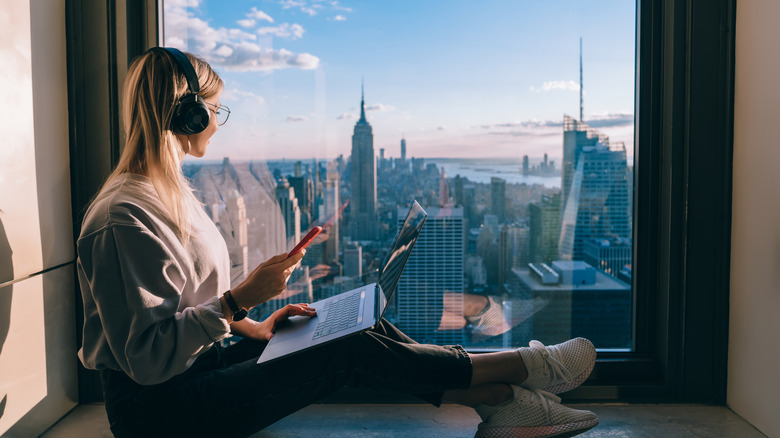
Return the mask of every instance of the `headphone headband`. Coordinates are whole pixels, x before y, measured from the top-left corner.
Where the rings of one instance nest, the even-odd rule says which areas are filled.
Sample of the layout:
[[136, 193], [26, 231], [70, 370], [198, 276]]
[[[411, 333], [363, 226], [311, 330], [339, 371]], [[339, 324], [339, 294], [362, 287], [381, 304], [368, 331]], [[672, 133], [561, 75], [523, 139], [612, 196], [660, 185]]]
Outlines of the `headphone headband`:
[[171, 47], [159, 47], [169, 53], [176, 61], [183, 71], [185, 77], [188, 84], [189, 91], [194, 94], [197, 94], [200, 90], [198, 78], [194, 68], [188, 58], [178, 49]]
[[175, 105], [173, 117], [171, 121], [170, 129], [177, 133], [188, 135], [200, 133], [206, 129], [210, 122], [210, 113], [205, 101], [201, 96], [197, 94], [200, 90], [198, 77], [194, 67], [190, 61], [180, 50], [170, 47], [156, 47], [148, 50], [162, 50], [172, 57], [184, 75], [188, 85], [189, 93], [185, 94], [179, 98]]

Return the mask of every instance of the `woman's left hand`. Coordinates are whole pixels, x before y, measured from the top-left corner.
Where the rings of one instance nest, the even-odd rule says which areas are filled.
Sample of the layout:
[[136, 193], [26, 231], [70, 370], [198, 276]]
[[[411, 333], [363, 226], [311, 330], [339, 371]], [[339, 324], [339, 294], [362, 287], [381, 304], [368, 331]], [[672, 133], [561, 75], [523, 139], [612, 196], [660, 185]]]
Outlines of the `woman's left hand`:
[[275, 312], [263, 321], [255, 324], [251, 333], [247, 333], [248, 337], [258, 340], [263, 340], [267, 341], [271, 339], [278, 324], [286, 320], [292, 316], [305, 316], [312, 317], [316, 316], [316, 310], [307, 304], [303, 303], [299, 304], [289, 304]]

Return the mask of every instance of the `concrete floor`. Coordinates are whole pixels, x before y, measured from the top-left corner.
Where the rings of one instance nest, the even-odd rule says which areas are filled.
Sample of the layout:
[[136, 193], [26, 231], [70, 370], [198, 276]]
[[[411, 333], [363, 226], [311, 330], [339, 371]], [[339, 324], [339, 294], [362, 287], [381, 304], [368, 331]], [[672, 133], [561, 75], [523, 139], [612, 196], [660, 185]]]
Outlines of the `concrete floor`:
[[[319, 404], [310, 406], [256, 434], [251, 438], [295, 438], [312, 436], [316, 434], [317, 438], [385, 437], [404, 438], [445, 438], [473, 437], [480, 419], [472, 410], [458, 405], [445, 405], [440, 408], [419, 404]], [[766, 438], [763, 434], [726, 407], [698, 405], [577, 404], [568, 406], [594, 411], [600, 417], [600, 425], [580, 436], [592, 438], [658, 438], [698, 438], [705, 437]], [[44, 434], [42, 438], [96, 438], [111, 437], [103, 404], [81, 405]]]

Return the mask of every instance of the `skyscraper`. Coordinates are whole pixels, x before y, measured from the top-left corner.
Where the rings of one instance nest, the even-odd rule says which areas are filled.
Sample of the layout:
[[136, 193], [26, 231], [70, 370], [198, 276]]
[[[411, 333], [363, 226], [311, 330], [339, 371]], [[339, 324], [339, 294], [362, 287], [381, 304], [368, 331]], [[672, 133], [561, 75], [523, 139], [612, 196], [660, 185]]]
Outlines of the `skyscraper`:
[[[314, 202], [314, 182], [309, 174], [305, 175], [291, 176], [287, 178], [291, 188], [294, 190], [294, 194], [298, 201], [298, 205], [301, 212], [301, 228], [305, 230], [309, 227], [314, 213], [312, 209]], [[299, 161], [296, 165], [296, 173], [300, 173], [298, 167]]]
[[624, 143], [610, 144], [609, 138], [584, 124], [565, 115], [564, 124], [564, 161], [566, 165], [563, 176], [564, 194], [562, 201], [561, 230], [559, 245], [559, 257], [564, 260], [583, 260], [584, 253], [583, 248], [585, 241], [594, 238], [631, 238], [632, 210], [629, 202], [632, 183], [629, 179], [630, 174], [627, 163]]
[[[443, 296], [445, 291], [460, 292], [464, 291], [464, 229], [462, 208], [426, 208], [428, 217], [398, 285], [396, 293], [398, 327], [417, 341], [462, 342], [463, 330], [456, 330], [446, 333], [438, 332], [443, 305]], [[398, 208], [398, 227], [402, 224], [408, 209]]]
[[549, 263], [558, 258], [558, 243], [560, 235], [560, 203], [561, 195], [557, 194], [551, 197], [543, 195], [540, 203], [533, 203], [529, 204], [530, 221], [530, 233], [529, 252], [530, 262], [538, 262]]
[[359, 279], [363, 276], [362, 261], [362, 247], [356, 242], [351, 245], [344, 248], [344, 275], [350, 277]]
[[500, 223], [506, 220], [506, 180], [496, 177], [491, 177], [491, 210], [495, 216], [497, 216]]
[[449, 199], [450, 195], [449, 190], [449, 185], [447, 181], [446, 171], [442, 167], [439, 179], [439, 207], [446, 207], [449, 203]]
[[[328, 176], [323, 185], [323, 214], [319, 215], [327, 221], [339, 212], [340, 205], [339, 192], [339, 183], [338, 172], [328, 172]], [[340, 220], [336, 216], [331, 223], [329, 231], [329, 236], [325, 243], [324, 256], [322, 262], [328, 264], [338, 262], [340, 234]]]
[[511, 225], [503, 225], [500, 227], [498, 239], [499, 252], [498, 256], [498, 285], [503, 286], [507, 281], [511, 273], [511, 268], [526, 266], [529, 261], [529, 228], [521, 224], [513, 224]]
[[234, 236], [237, 247], [229, 249], [235, 249], [238, 254], [231, 254], [231, 258], [234, 266], [240, 263], [242, 278], [246, 278], [249, 273], [248, 240], [247, 228], [248, 222], [244, 197], [239, 194], [238, 191], [233, 191], [230, 198], [227, 199], [226, 206], [226, 210], [231, 212], [235, 215], [234, 224]]
[[563, 149], [562, 172], [562, 184], [561, 215], [567, 202], [574, 174], [578, 160], [583, 148], [594, 146], [599, 143], [605, 144], [609, 144], [609, 137], [591, 128], [586, 124], [567, 115], [564, 115], [564, 134]]
[[286, 226], [286, 236], [288, 239], [288, 244], [292, 239], [292, 244], [299, 241], [301, 237], [300, 232], [300, 211], [297, 198], [292, 187], [290, 187], [289, 182], [283, 177], [278, 182], [276, 190], [276, 198]]
[[376, 162], [374, 153], [372, 128], [366, 119], [364, 96], [361, 95], [361, 117], [355, 126], [352, 138], [351, 165], [351, 200], [352, 236], [353, 240], [376, 240], [377, 220], [377, 205]]
[[631, 239], [616, 238], [608, 239], [604, 238], [600, 239], [590, 239], [584, 242], [583, 250], [584, 254], [583, 258], [588, 264], [613, 276], [618, 277], [620, 272], [627, 266], [630, 267], [632, 259], [632, 243]]

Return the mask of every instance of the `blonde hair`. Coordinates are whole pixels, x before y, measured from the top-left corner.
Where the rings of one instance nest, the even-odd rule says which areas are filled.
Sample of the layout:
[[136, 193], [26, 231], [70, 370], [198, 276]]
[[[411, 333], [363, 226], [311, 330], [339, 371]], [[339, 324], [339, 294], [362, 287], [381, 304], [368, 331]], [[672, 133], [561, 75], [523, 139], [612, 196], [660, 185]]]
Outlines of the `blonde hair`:
[[[168, 52], [159, 48], [154, 48], [132, 61], [125, 80], [123, 95], [123, 121], [126, 135], [124, 149], [117, 166], [107, 180], [104, 186], [124, 173], [134, 173], [144, 175], [150, 179], [163, 202], [174, 230], [179, 238], [186, 241], [189, 237], [193, 214], [192, 205], [201, 205], [194, 196], [192, 187], [182, 172], [181, 165], [185, 152], [182, 146], [170, 128], [176, 104], [181, 97], [188, 92], [188, 85], [182, 69]], [[200, 88], [199, 95], [205, 99], [215, 96], [223, 89], [223, 81], [207, 62], [189, 53], [184, 52], [197, 73]]]

